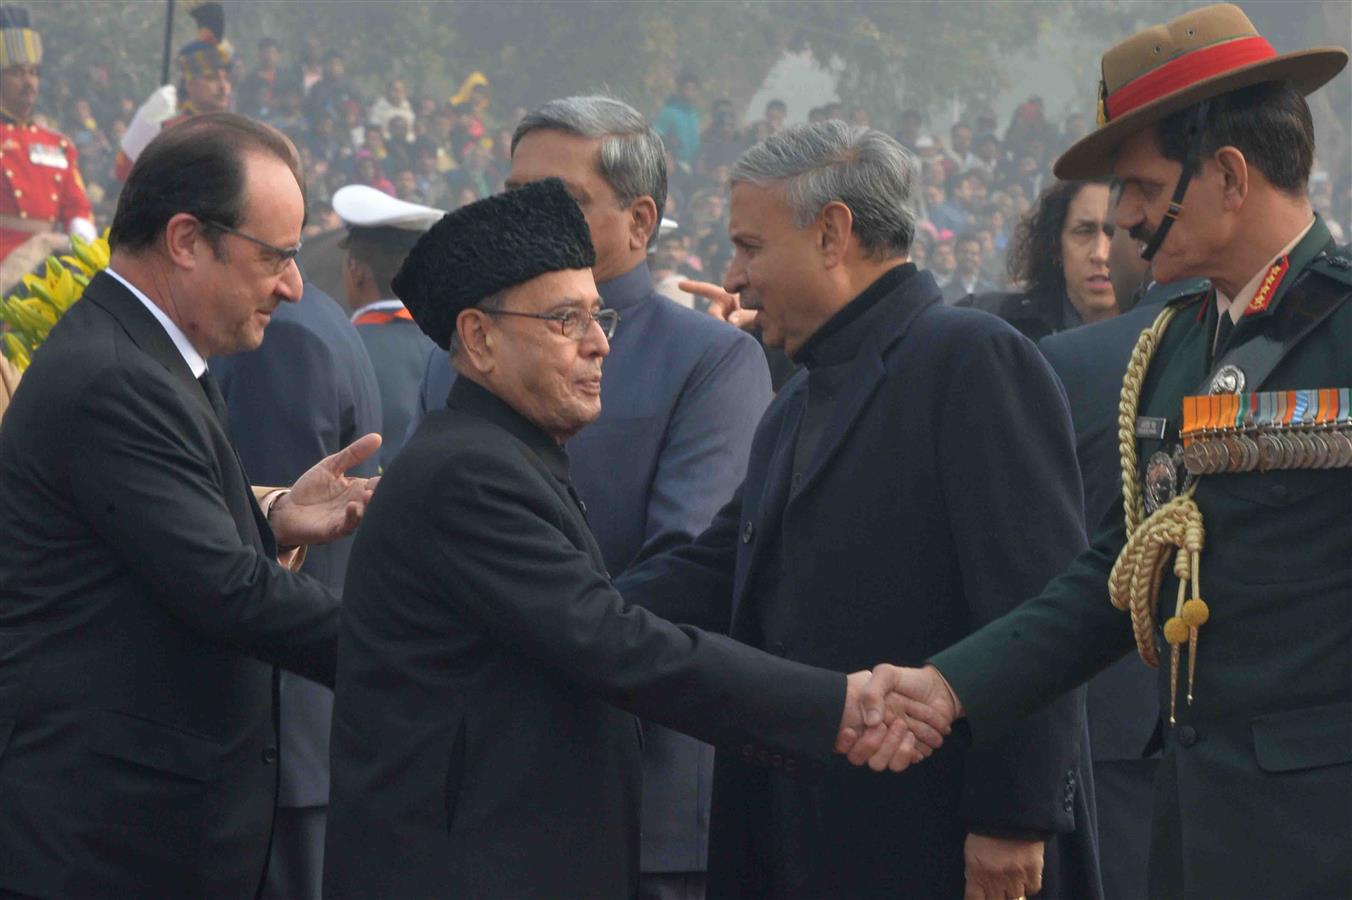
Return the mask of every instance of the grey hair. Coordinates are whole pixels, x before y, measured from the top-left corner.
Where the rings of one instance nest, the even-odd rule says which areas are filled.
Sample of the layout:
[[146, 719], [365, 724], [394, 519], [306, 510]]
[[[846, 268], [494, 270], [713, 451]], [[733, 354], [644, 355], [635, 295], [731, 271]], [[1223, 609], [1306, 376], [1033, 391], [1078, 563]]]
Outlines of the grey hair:
[[782, 184], [797, 228], [803, 228], [812, 223], [828, 203], [839, 201], [849, 208], [853, 217], [852, 230], [870, 258], [889, 258], [906, 255], [915, 236], [916, 214], [912, 201], [918, 166], [913, 154], [883, 132], [834, 120], [794, 126], [747, 149], [733, 165], [729, 177], [732, 184], [742, 182], [768, 187]]
[[659, 222], [664, 211], [667, 195], [667, 176], [664, 147], [660, 137], [637, 110], [622, 101], [599, 95], [555, 99], [528, 113], [518, 124], [512, 137], [511, 150], [513, 154], [523, 137], [535, 130], [554, 130], [600, 141], [600, 174], [615, 193], [620, 204], [625, 207], [641, 196], [649, 196], [654, 201]]

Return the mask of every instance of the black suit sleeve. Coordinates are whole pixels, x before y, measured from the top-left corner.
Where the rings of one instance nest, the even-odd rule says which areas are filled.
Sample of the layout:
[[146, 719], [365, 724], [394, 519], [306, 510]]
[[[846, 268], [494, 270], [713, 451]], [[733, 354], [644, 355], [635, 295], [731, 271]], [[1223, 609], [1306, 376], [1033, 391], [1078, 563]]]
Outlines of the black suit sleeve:
[[233, 455], [221, 459], [214, 451], [205, 416], [194, 414], [166, 380], [138, 378], [124, 370], [112, 370], [86, 388], [74, 420], [73, 446], [81, 448], [69, 472], [79, 511], [136, 574], [147, 582], [168, 612], [190, 628], [252, 656], [329, 685], [334, 681], [338, 600], [314, 580], [288, 572], [242, 537], [223, 493], [228, 467], [239, 467]]
[[477, 451], [457, 456], [435, 483], [445, 494], [428, 500], [435, 522], [429, 547], [437, 557], [433, 570], [443, 573], [465, 605], [463, 612], [503, 644], [626, 710], [706, 741], [726, 745], [751, 740], [803, 756], [821, 757], [830, 754], [844, 707], [845, 676], [770, 656], [724, 637], [673, 624], [625, 602], [589, 557], [567, 537], [565, 513], [554, 490], [537, 473], [497, 452]]
[[[1070, 422], [1059, 383], [1031, 342], [1003, 328], [969, 347], [950, 383], [939, 441], [942, 485], [958, 550], [965, 597], [973, 629], [1002, 616], [1027, 597], [1036, 594], [1084, 548], [1081, 489]], [[1062, 803], [1067, 773], [1076, 767], [1083, 722], [1083, 690], [1075, 690], [1020, 723], [1008, 736], [967, 750], [962, 811], [970, 827], [1013, 828], [1045, 833], [1071, 831], [1076, 825]]]

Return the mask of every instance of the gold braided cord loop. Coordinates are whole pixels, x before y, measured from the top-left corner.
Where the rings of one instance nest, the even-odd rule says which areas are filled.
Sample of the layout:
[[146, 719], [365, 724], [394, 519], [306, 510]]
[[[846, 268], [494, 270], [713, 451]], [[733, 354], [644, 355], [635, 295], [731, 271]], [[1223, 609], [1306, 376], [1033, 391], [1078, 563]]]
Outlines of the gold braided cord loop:
[[1173, 305], [1167, 305], [1157, 317], [1152, 326], [1141, 333], [1131, 355], [1123, 378], [1119, 406], [1119, 453], [1122, 470], [1123, 505], [1128, 539], [1140, 524], [1143, 514], [1135, 431], [1141, 388], [1158, 344], [1179, 309]]
[[[1155, 613], [1162, 574], [1169, 561], [1169, 554], [1179, 549], [1174, 558], [1174, 573], [1179, 579], [1181, 588], [1195, 579], [1197, 559], [1205, 539], [1201, 513], [1193, 499], [1191, 488], [1160, 508], [1132, 533], [1113, 567], [1109, 580], [1109, 597], [1116, 608], [1130, 611], [1138, 652], [1147, 666], [1158, 667], [1159, 659], [1155, 644]], [[1181, 609], [1184, 598], [1181, 591], [1178, 604]]]
[[1196, 484], [1155, 511], [1150, 517], [1145, 519], [1135, 429], [1142, 385], [1158, 345], [1179, 307], [1172, 304], [1163, 309], [1152, 325], [1140, 334], [1124, 375], [1119, 405], [1119, 447], [1122, 469], [1123, 504], [1127, 541], [1111, 571], [1108, 586], [1111, 601], [1116, 608], [1130, 612], [1139, 657], [1152, 668], [1160, 664], [1155, 642], [1156, 613], [1160, 583], [1172, 551], [1175, 575], [1180, 579], [1179, 611], [1187, 597], [1184, 587], [1190, 583], [1195, 596], [1198, 589], [1198, 561], [1204, 540], [1204, 530], [1200, 511], [1192, 497]]

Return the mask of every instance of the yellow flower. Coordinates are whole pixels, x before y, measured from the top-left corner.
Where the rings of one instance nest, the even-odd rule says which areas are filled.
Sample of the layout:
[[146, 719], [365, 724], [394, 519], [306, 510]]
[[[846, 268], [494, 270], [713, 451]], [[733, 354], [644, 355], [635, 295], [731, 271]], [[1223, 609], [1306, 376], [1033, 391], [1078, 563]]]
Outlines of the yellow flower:
[[54, 256], [47, 259], [43, 276], [29, 274], [22, 277], [23, 292], [14, 294], [0, 302], [0, 323], [8, 330], [4, 333], [3, 350], [20, 371], [26, 368], [36, 350], [46, 338], [57, 321], [82, 295], [91, 278], [108, 265], [110, 254], [106, 230], [98, 240], [88, 242], [76, 235], [71, 235], [72, 254], [58, 258]]

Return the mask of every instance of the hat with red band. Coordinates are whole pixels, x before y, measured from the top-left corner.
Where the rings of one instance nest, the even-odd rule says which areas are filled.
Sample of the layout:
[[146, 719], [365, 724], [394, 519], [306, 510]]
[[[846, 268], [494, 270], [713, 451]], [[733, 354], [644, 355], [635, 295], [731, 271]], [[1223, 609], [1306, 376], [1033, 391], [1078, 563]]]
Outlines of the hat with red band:
[[1147, 28], [1109, 49], [1103, 56], [1096, 130], [1070, 147], [1056, 162], [1053, 172], [1061, 179], [1083, 179], [1111, 174], [1114, 150], [1127, 138], [1171, 114], [1210, 98], [1259, 83], [1290, 80], [1303, 94], [1309, 94], [1337, 75], [1348, 62], [1348, 52], [1341, 47], [1319, 47], [1281, 55], [1260, 35], [1240, 8], [1227, 3], [1195, 9], [1163, 25]]

